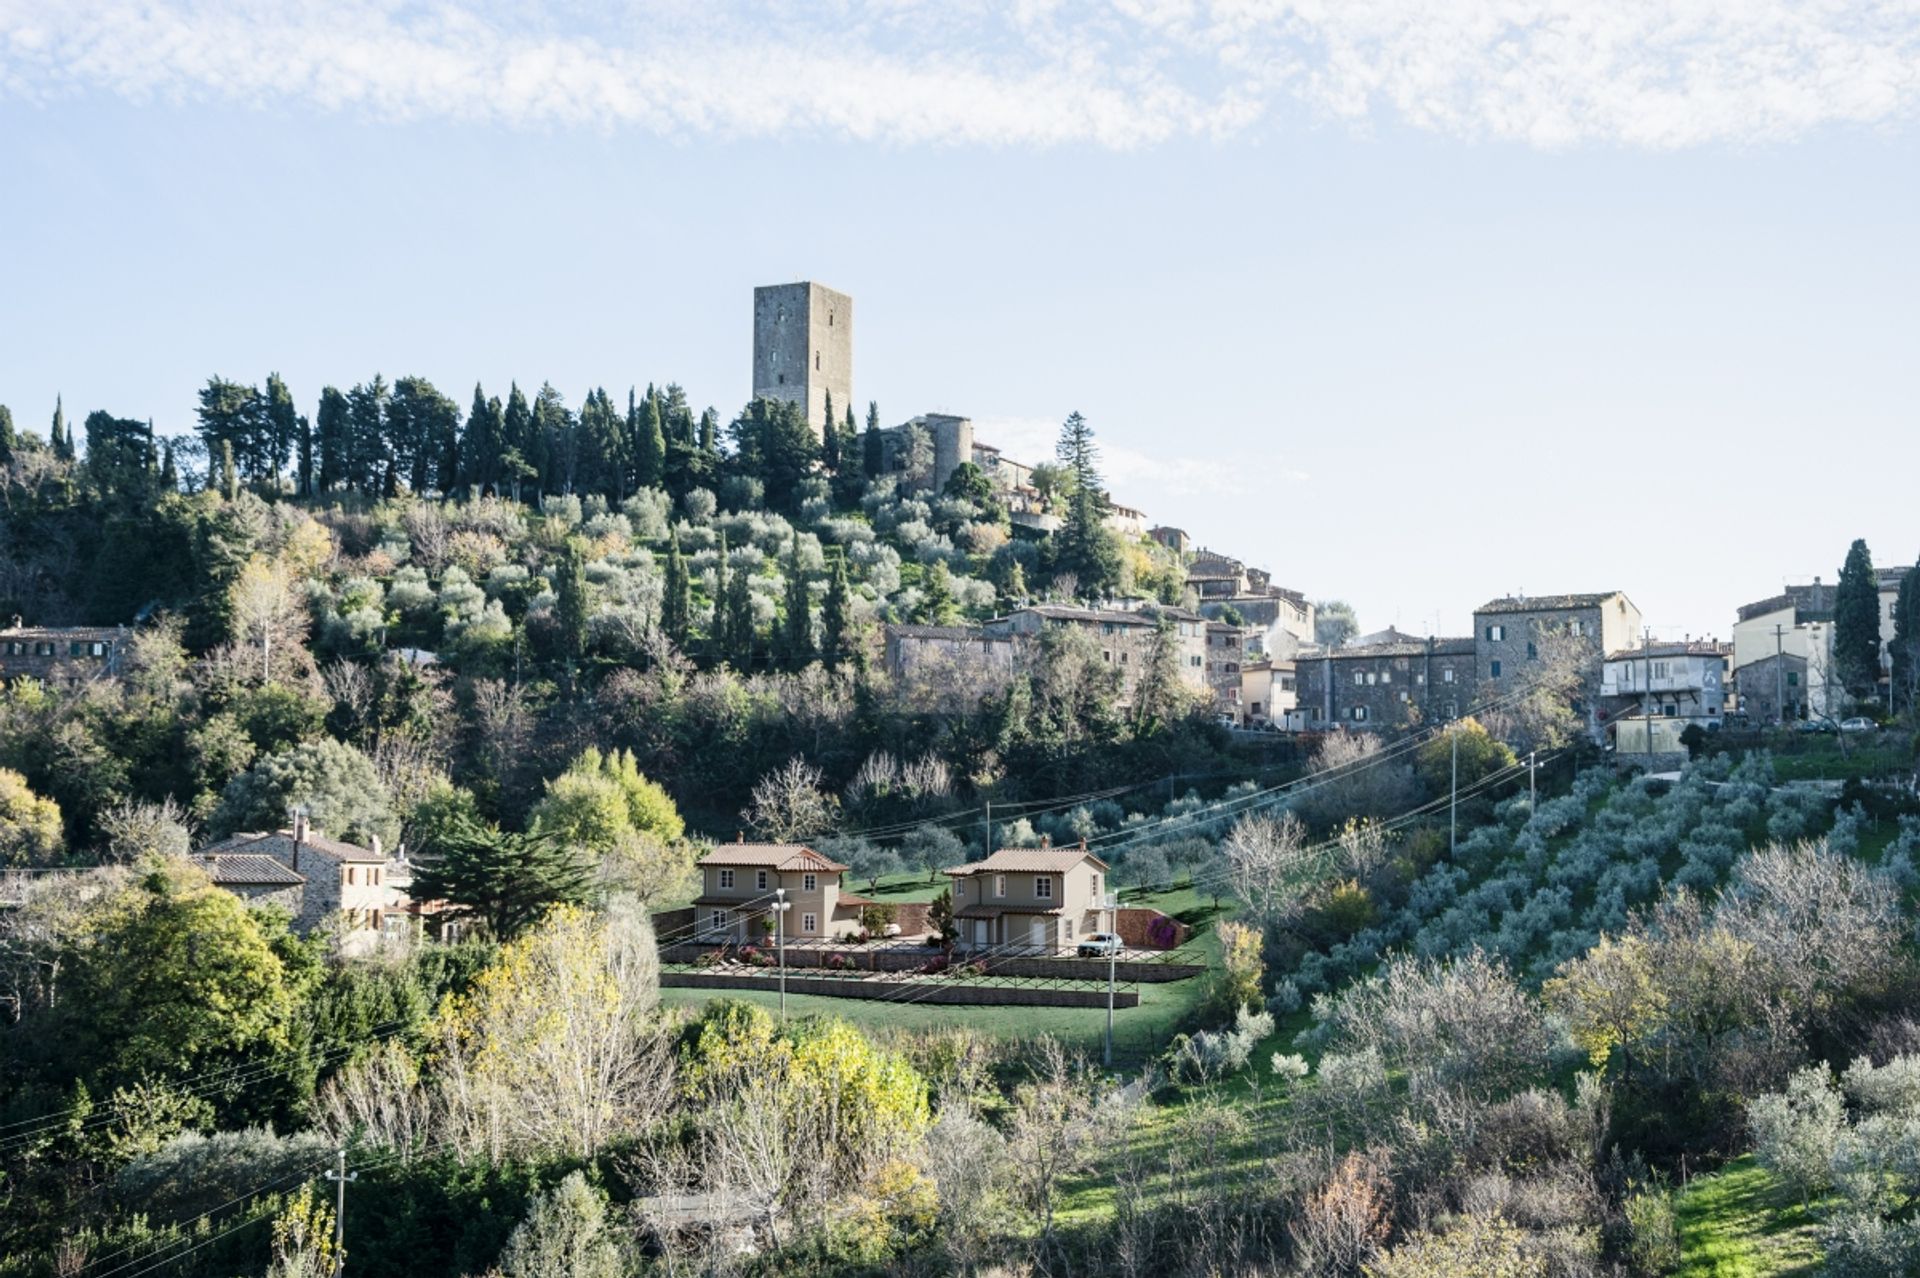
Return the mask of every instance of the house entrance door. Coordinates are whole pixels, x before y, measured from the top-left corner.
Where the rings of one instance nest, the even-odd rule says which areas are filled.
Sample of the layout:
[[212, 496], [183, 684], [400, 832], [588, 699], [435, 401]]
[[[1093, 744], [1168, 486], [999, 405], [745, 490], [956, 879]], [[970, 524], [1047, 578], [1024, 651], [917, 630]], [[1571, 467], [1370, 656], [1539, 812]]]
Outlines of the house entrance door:
[[1042, 919], [1033, 919], [1030, 925], [1030, 944], [1037, 949], [1044, 949], [1047, 944], [1047, 922]]
[[979, 947], [984, 948], [990, 946], [990, 920], [981, 919], [974, 922], [974, 942]]

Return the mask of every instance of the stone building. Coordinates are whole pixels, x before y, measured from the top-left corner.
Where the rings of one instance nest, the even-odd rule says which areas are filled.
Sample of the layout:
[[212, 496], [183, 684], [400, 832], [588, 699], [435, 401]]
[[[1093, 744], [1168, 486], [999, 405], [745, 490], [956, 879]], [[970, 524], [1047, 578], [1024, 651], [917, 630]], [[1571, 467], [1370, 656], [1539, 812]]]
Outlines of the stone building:
[[203, 848], [195, 859], [204, 866], [220, 867], [229, 863], [255, 865], [261, 857], [276, 862], [301, 880], [299, 908], [295, 912], [295, 928], [303, 933], [323, 930], [338, 933], [343, 950], [356, 953], [372, 947], [384, 932], [387, 912], [395, 906], [386, 877], [388, 859], [376, 838], [371, 849], [327, 838], [309, 827], [305, 814], [296, 812], [292, 827], [271, 832], [236, 834]]
[[1302, 648], [1295, 656], [1298, 704], [1308, 730], [1388, 730], [1419, 722], [1444, 722], [1464, 712], [1474, 701], [1476, 643], [1471, 637], [1432, 637], [1421, 639], [1405, 636], [1393, 641], [1362, 646]]
[[1210, 619], [1217, 620], [1236, 614], [1249, 633], [1247, 643], [1248, 651], [1279, 659], [1290, 658], [1300, 647], [1314, 642], [1315, 608], [1301, 592], [1264, 584], [1261, 592], [1200, 600], [1199, 611]]
[[259, 854], [207, 852], [191, 857], [192, 863], [207, 873], [215, 885], [241, 898], [250, 906], [271, 905], [283, 908], [297, 919], [302, 914], [303, 892], [306, 879], [273, 857]]
[[927, 413], [910, 418], [907, 422], [882, 430], [883, 466], [889, 471], [901, 469], [905, 463], [901, 453], [909, 428], [918, 428], [926, 433], [933, 449], [928, 483], [933, 492], [942, 492], [954, 471], [964, 462], [975, 461], [977, 451], [973, 438], [973, 427], [970, 419], [950, 414]]
[[1199, 614], [1180, 608], [1156, 606], [1132, 612], [1041, 603], [987, 621], [985, 628], [990, 634], [1010, 636], [1023, 642], [1035, 642], [1048, 627], [1074, 627], [1086, 633], [1098, 643], [1102, 659], [1122, 670], [1121, 705], [1131, 705], [1139, 681], [1148, 667], [1162, 617], [1171, 624], [1176, 663], [1183, 684], [1193, 692], [1211, 692], [1206, 666], [1206, 622]]
[[[1759, 721], [1788, 720], [1806, 717], [1839, 717], [1848, 711], [1848, 699], [1834, 677], [1832, 645], [1836, 586], [1816, 576], [1810, 584], [1789, 585], [1781, 593], [1739, 607], [1733, 629], [1733, 680], [1743, 710]], [[1891, 644], [1898, 590], [1909, 568], [1896, 566], [1877, 570], [1883, 675], [1891, 675]]]
[[1223, 715], [1231, 716], [1235, 723], [1244, 723], [1246, 713], [1242, 703], [1242, 671], [1248, 660], [1247, 644], [1248, 632], [1242, 627], [1217, 621], [1210, 621], [1205, 624], [1206, 666], [1207, 682], [1214, 695], [1216, 709]]
[[1605, 655], [1641, 645], [1643, 616], [1622, 591], [1598, 593], [1507, 597], [1492, 600], [1475, 610], [1476, 682], [1482, 685], [1481, 697], [1497, 696], [1524, 687], [1539, 662], [1569, 650], [1583, 667], [1582, 696], [1575, 710], [1593, 722]]
[[835, 418], [842, 419], [853, 402], [852, 377], [853, 357], [851, 297], [816, 283], [799, 283], [757, 287], [754, 292], [753, 398], [771, 398], [801, 405], [817, 436], [824, 437], [829, 396]]
[[888, 625], [884, 629], [884, 668], [898, 682], [923, 685], [947, 684], [974, 695], [988, 687], [1000, 687], [1016, 670], [1019, 643], [1012, 634], [994, 633], [977, 626]]
[[1652, 771], [1685, 764], [1689, 753], [1681, 737], [1687, 726], [1718, 727], [1726, 713], [1732, 646], [1704, 640], [1674, 643], [1657, 643], [1609, 654], [1604, 663], [1601, 690], [1603, 709], [1619, 762], [1640, 761]]
[[94, 678], [118, 677], [133, 634], [125, 627], [29, 627], [16, 615], [8, 628], [0, 629], [0, 681], [11, 681], [25, 677], [72, 686]]

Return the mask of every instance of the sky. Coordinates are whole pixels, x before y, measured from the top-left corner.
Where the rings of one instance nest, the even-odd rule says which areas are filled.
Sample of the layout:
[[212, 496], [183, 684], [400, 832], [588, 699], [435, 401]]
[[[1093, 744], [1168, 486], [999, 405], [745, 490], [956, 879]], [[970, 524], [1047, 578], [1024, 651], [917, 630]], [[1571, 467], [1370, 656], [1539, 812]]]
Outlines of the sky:
[[1693, 0], [1215, 0], [858, 0], [587, 3], [0, 0], [0, 397], [23, 426], [44, 430], [58, 394], [73, 417], [98, 408], [190, 431], [195, 390], [212, 374], [258, 382], [278, 370], [309, 414], [323, 385], [420, 374], [456, 398], [550, 381], [570, 398], [672, 380], [729, 416], [749, 398], [752, 286], [811, 278], [854, 296], [854, 393], [891, 423], [928, 410], [971, 415], [978, 437], [1035, 462], [1076, 409], [1096, 427], [1115, 497], [1316, 597], [1351, 600], [1365, 627], [1463, 635], [1475, 605], [1502, 594], [1625, 589], [1659, 638], [1728, 633], [1737, 605], [1836, 569], [1857, 536], [1886, 564], [1920, 553], [1920, 4]]

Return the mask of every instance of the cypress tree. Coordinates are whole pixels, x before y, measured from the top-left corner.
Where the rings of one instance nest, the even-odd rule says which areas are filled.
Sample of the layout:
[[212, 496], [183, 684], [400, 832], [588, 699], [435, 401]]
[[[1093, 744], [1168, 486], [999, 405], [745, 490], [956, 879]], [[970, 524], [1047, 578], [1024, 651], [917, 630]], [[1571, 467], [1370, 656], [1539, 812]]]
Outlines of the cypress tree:
[[557, 574], [555, 614], [560, 628], [563, 651], [570, 661], [577, 660], [584, 654], [590, 610], [589, 586], [586, 575], [585, 543], [580, 537], [568, 537]]
[[852, 650], [854, 639], [852, 631], [851, 595], [844, 554], [836, 555], [821, 613], [822, 658], [830, 668], [838, 668]]
[[749, 573], [743, 570], [731, 573], [724, 605], [726, 616], [726, 631], [728, 639], [728, 657], [736, 668], [744, 672], [751, 669], [757, 635]]
[[56, 395], [56, 408], [51, 425], [50, 447], [56, 459], [66, 461], [75, 460], [75, 449], [65, 420], [63, 406], [63, 397]]
[[298, 417], [299, 448], [298, 457], [298, 490], [301, 497], [313, 496], [314, 472], [314, 433], [310, 419], [304, 413]]
[[351, 451], [351, 406], [347, 396], [333, 386], [323, 387], [316, 417], [316, 433], [318, 449], [317, 492], [330, 491], [348, 482]]
[[699, 423], [698, 450], [703, 457], [711, 460], [717, 458], [717, 445], [718, 417], [714, 409], [710, 407], [701, 414]]
[[661, 621], [663, 630], [676, 646], [684, 646], [689, 632], [692, 606], [690, 581], [676, 526], [670, 533]]
[[864, 439], [863, 469], [869, 479], [878, 478], [884, 467], [884, 445], [881, 434], [877, 402], [870, 402]]
[[658, 398], [650, 394], [637, 405], [637, 420], [635, 434], [635, 466], [636, 482], [640, 488], [658, 488], [664, 486], [667, 452], [667, 447]]
[[501, 477], [501, 458], [507, 445], [504, 436], [503, 410], [499, 397], [487, 398], [481, 385], [477, 381], [459, 452], [464, 483], [476, 494], [497, 486]]
[[840, 464], [838, 437], [831, 393], [829, 389], [825, 394], [825, 404], [821, 440], [821, 459], [824, 466], [830, 471], [837, 471]]
[[942, 626], [952, 624], [957, 615], [957, 606], [951, 587], [950, 573], [944, 561], [936, 561], [927, 572], [925, 590], [916, 611], [916, 619], [930, 625]]
[[782, 645], [784, 658], [795, 670], [803, 667], [813, 658], [812, 620], [809, 594], [800, 555], [798, 539], [796, 534], [792, 539], [786, 574], [785, 603], [782, 628]]
[[1878, 581], [1865, 540], [1857, 538], [1851, 546], [1841, 572], [1835, 595], [1833, 650], [1834, 672], [1850, 694], [1858, 698], [1870, 695], [1879, 675], [1880, 633]]
[[531, 468], [531, 475], [524, 469], [514, 477], [514, 494], [517, 501], [521, 498], [521, 485], [531, 479], [537, 484], [540, 462], [544, 455], [544, 449], [535, 449], [533, 415], [528, 401], [515, 382], [511, 384], [502, 424], [505, 449], [512, 449], [517, 453], [524, 467]]
[[160, 478], [160, 487], [163, 492], [178, 492], [179, 483], [172, 442], [168, 439], [163, 445]]
[[1891, 644], [1894, 689], [1897, 705], [1910, 711], [1915, 704], [1916, 684], [1920, 684], [1920, 562], [1903, 575], [1894, 606], [1894, 626]]
[[723, 660], [732, 648], [728, 627], [727, 601], [730, 593], [730, 569], [728, 559], [728, 544], [726, 534], [722, 531], [719, 537], [715, 587], [712, 596], [712, 619], [709, 631], [709, 647], [716, 660]]
[[277, 372], [268, 375], [264, 400], [260, 403], [261, 438], [259, 442], [263, 455], [259, 460], [261, 478], [271, 478], [277, 491], [281, 471], [296, 444], [299, 434], [299, 421], [291, 393], [284, 381]]

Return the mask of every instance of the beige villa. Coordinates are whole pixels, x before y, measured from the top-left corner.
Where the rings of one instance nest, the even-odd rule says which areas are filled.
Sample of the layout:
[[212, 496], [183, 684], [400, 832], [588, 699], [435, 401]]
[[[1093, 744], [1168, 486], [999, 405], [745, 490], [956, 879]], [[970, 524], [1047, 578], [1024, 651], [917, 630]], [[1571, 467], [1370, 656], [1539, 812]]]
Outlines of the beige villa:
[[791, 908], [786, 912], [785, 935], [791, 943], [851, 936], [861, 929], [860, 914], [872, 901], [842, 890], [841, 875], [849, 868], [804, 845], [739, 842], [719, 845], [699, 862], [702, 879], [701, 893], [694, 901], [697, 940], [712, 942], [757, 942], [771, 934], [758, 921], [770, 918], [776, 891], [783, 888]]
[[1070, 848], [1002, 848], [982, 860], [946, 870], [952, 881], [954, 919], [961, 949], [981, 949], [1016, 946], [1037, 951], [1070, 949], [1091, 932], [1110, 927], [1110, 917], [1104, 907], [1109, 867], [1083, 845]]

